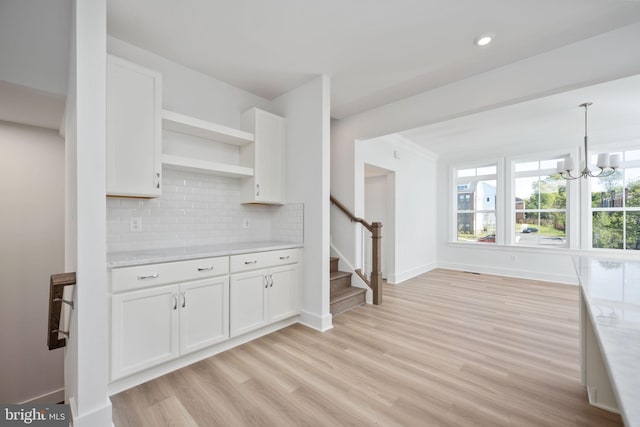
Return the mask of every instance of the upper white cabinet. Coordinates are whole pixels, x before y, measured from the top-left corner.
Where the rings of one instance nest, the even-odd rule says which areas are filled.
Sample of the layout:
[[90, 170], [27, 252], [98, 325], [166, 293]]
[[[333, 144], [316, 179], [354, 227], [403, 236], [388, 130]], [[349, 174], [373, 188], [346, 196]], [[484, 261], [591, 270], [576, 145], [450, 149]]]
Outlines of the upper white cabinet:
[[284, 118], [253, 107], [242, 115], [242, 129], [254, 134], [255, 143], [240, 147], [240, 165], [254, 169], [254, 176], [243, 181], [241, 199], [243, 203], [283, 204], [285, 200], [284, 186], [286, 120]]
[[161, 192], [161, 74], [114, 56], [108, 55], [107, 66], [107, 195], [114, 196], [145, 197], [158, 197]]

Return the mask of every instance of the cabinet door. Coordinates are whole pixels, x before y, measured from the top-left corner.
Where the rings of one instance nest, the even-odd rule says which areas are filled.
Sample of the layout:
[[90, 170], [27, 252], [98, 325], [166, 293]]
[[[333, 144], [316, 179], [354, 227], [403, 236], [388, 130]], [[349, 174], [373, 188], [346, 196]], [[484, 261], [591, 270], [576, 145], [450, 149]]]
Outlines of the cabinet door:
[[[254, 169], [254, 177], [245, 183], [243, 194], [244, 202], [272, 203], [276, 204], [284, 203], [284, 183], [286, 122], [284, 118], [255, 108], [246, 112], [243, 116], [243, 128], [254, 133], [255, 142], [241, 149], [241, 163]], [[254, 185], [246, 185], [250, 182]]]
[[177, 286], [164, 287], [130, 292], [112, 296], [112, 362], [111, 379], [114, 380], [172, 359], [178, 356], [178, 290]]
[[267, 306], [266, 302], [267, 282], [267, 273], [265, 269], [243, 274], [232, 275], [230, 281], [230, 337], [237, 336], [263, 326], [267, 323]]
[[218, 278], [213, 278], [181, 285], [180, 290], [179, 308], [180, 316], [179, 322], [180, 326], [180, 354], [184, 354], [221, 342], [229, 337], [229, 319], [228, 315], [229, 281], [227, 276]]
[[275, 268], [270, 270], [270, 279], [268, 301], [268, 307], [269, 321], [273, 322], [287, 318], [299, 313], [297, 301], [297, 265], [293, 264], [286, 266]]
[[161, 78], [160, 74], [116, 57], [108, 56], [107, 81], [107, 195], [126, 196], [157, 197], [161, 194], [160, 182], [161, 166]]

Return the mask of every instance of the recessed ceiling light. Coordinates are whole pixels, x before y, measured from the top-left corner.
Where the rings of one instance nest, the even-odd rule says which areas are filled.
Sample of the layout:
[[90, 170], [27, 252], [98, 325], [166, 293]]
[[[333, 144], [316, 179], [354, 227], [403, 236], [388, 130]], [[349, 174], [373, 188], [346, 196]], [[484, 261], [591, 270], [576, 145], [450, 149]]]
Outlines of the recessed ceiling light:
[[474, 39], [474, 43], [479, 46], [485, 46], [489, 45], [492, 41], [494, 36], [492, 35], [494, 34], [484, 34]]

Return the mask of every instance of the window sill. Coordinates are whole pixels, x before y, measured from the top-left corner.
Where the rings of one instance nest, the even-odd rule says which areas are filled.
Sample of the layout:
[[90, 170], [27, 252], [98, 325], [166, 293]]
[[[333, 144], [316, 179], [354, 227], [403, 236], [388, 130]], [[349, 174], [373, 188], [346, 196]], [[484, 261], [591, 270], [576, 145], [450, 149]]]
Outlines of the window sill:
[[508, 251], [509, 252], [547, 254], [573, 256], [595, 256], [607, 258], [622, 259], [627, 259], [640, 260], [640, 250], [636, 251], [626, 251], [615, 249], [571, 249], [567, 247], [543, 247], [535, 246], [511, 245], [483, 242], [462, 242], [450, 241], [446, 244], [452, 248], [460, 249], [462, 248], [475, 250], [480, 249], [502, 252]]

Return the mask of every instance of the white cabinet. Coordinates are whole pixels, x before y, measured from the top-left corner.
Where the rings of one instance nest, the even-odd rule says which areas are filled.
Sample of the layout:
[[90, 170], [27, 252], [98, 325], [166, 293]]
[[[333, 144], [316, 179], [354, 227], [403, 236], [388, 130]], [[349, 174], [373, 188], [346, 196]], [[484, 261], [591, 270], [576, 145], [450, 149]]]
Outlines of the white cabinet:
[[292, 316], [298, 314], [297, 294], [296, 290], [297, 280], [297, 264], [290, 265], [271, 269], [269, 273], [270, 281], [268, 300], [268, 313], [270, 322], [278, 321]]
[[254, 176], [243, 181], [241, 199], [243, 203], [283, 204], [285, 200], [285, 192], [284, 188], [285, 180], [285, 154], [286, 122], [284, 118], [253, 107], [242, 115], [242, 130], [253, 133], [255, 142], [242, 147], [240, 151], [240, 165], [254, 169]]
[[108, 55], [107, 63], [107, 195], [114, 196], [147, 197], [158, 197], [161, 193], [161, 74], [116, 57]]
[[230, 285], [230, 337], [237, 336], [249, 331], [256, 329], [267, 324], [267, 277], [267, 272], [262, 270], [240, 274], [231, 276]]
[[112, 296], [111, 379], [115, 380], [146, 369], [188, 353], [216, 344], [229, 338], [229, 298], [228, 257], [217, 257], [114, 269], [111, 273]]
[[209, 279], [185, 284], [180, 286], [179, 335], [180, 339], [180, 354], [184, 354], [207, 347], [225, 340], [229, 337], [229, 307], [228, 303], [229, 297], [229, 281], [227, 276], [219, 278]]
[[[272, 261], [269, 267], [247, 272], [231, 275], [230, 284], [230, 337], [238, 336], [263, 326], [298, 314], [299, 310], [297, 286], [298, 282], [298, 267], [295, 262], [298, 257], [289, 255], [297, 251], [279, 251], [233, 256], [232, 255], [230, 263], [233, 272], [234, 266], [242, 271], [248, 266], [257, 265], [269, 257], [277, 259]], [[277, 266], [279, 259], [290, 264], [282, 266]]]
[[116, 379], [172, 359], [178, 356], [178, 298], [176, 285], [136, 291], [112, 296], [112, 379]]

